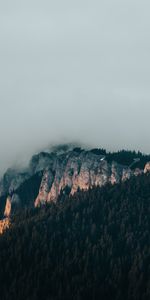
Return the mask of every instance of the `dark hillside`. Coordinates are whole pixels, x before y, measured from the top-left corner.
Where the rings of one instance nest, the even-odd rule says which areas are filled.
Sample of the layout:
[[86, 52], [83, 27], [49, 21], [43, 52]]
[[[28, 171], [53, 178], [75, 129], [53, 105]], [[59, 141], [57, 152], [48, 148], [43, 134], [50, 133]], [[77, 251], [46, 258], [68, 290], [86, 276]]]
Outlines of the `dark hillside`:
[[0, 239], [0, 299], [5, 300], [50, 300], [54, 299], [65, 300], [88, 300], [106, 299], [111, 300], [150, 300], [150, 294], [150, 220], [149, 216], [150, 212], [150, 175], [144, 175], [135, 177], [128, 181], [114, 186], [109, 185], [102, 188], [95, 188], [86, 192], [79, 192], [73, 197], [61, 196], [56, 204], [53, 203], [40, 209], [25, 210], [13, 217], [13, 223], [12, 228], [5, 233]]

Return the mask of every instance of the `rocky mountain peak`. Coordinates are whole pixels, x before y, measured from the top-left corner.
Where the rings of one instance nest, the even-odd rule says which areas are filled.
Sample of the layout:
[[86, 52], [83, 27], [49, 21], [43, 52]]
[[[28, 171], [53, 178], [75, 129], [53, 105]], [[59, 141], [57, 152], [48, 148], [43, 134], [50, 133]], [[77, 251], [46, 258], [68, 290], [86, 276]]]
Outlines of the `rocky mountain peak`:
[[[51, 201], [56, 201], [62, 191], [73, 196], [79, 190], [86, 190], [95, 186], [102, 186], [108, 183], [115, 184], [128, 179], [132, 176], [137, 176], [143, 173], [143, 168], [140, 167], [139, 160], [134, 159], [136, 153], [132, 152], [128, 154], [124, 151], [112, 154], [113, 153], [108, 153], [103, 149], [84, 150], [79, 147], [73, 148], [62, 146], [56, 150], [58, 151], [42, 152], [33, 156], [27, 169], [21, 171], [10, 169], [5, 173], [0, 183], [0, 214], [8, 218], [12, 212], [12, 208], [20, 207], [33, 206], [37, 207]], [[144, 173], [150, 171], [150, 162], [147, 162], [144, 168]], [[144, 157], [144, 163], [148, 157]], [[133, 169], [133, 163], [137, 167]]]

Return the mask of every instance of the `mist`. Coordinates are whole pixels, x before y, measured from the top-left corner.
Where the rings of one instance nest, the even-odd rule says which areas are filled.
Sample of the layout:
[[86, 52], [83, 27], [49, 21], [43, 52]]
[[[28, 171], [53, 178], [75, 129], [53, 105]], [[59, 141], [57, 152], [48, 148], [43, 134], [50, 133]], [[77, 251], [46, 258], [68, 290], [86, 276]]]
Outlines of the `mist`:
[[13, 164], [25, 164], [32, 154], [48, 147], [53, 144], [58, 143], [76, 142], [93, 147], [103, 147], [110, 151], [121, 149], [139, 150], [145, 153], [150, 153], [150, 142], [149, 137], [150, 119], [149, 115], [150, 107], [150, 88], [149, 84], [150, 72], [150, 60], [149, 56], [150, 44], [149, 34], [150, 30], [150, 20], [149, 16], [150, 2], [145, 0], [105, 0], [101, 1], [95, 0], [91, 1], [79, 0], [74, 1], [64, 0], [51, 1], [45, 0], [40, 1], [30, 0], [23, 1], [15, 0], [9, 0], [0, 2], [0, 67], [0, 137], [1, 141], [0, 150], [0, 174]]

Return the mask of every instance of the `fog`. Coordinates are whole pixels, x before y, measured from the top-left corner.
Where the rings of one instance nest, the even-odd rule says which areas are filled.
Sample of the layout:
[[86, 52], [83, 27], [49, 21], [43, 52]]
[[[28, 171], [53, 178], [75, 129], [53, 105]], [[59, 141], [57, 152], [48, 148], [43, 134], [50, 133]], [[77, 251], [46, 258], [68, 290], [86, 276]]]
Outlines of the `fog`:
[[150, 2], [145, 0], [91, 0], [78, 0], [74, 1], [66, 0], [51, 1], [47, 0], [35, 1], [6, 0], [0, 2], [0, 138], [1, 142], [0, 149], [0, 173], [13, 164], [24, 162], [35, 152], [52, 144], [76, 141], [95, 147], [104, 147], [110, 150], [123, 149], [121, 148], [140, 150], [146, 153], [150, 153], [150, 141], [149, 137], [150, 119], [149, 115], [150, 109], [150, 41], [149, 37], [150, 27], [149, 13], [150, 9]]

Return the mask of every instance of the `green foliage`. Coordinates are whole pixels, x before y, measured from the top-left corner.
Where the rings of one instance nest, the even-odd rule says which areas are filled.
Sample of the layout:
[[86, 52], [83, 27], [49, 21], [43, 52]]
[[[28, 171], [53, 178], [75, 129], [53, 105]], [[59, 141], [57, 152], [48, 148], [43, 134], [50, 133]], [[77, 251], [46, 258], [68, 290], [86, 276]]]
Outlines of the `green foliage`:
[[150, 223], [149, 215], [150, 209], [150, 175], [143, 175], [131, 179], [131, 180], [121, 184], [113, 186], [109, 185], [102, 188], [95, 188], [85, 192], [80, 191], [71, 198], [62, 193], [61, 196], [56, 204], [52, 203], [40, 209], [27, 209], [13, 216], [12, 223], [12, 228], [0, 237], [0, 299], [5, 300], [49, 300], [88, 300], [106, 299], [111, 300], [146, 300], [150, 299], [150, 287], [149, 283], [150, 273], [150, 239], [149, 235]]

